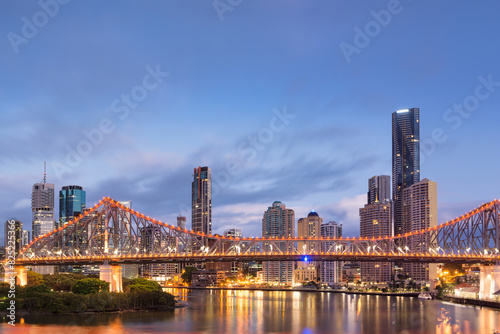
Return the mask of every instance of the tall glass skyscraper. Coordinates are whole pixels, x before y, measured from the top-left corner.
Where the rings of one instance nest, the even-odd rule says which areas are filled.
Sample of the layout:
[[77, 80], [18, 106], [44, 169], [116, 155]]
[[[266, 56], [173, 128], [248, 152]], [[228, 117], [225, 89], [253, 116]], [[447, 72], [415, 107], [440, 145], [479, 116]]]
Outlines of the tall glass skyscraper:
[[86, 193], [81, 186], [73, 185], [61, 187], [62, 189], [59, 193], [59, 226], [62, 226], [82, 213], [86, 205]]
[[199, 167], [194, 169], [194, 179], [192, 183], [192, 230], [196, 232], [201, 232], [206, 234], [210, 234], [212, 230], [212, 216], [211, 181], [211, 169], [208, 167]]
[[420, 151], [419, 108], [397, 110], [392, 115], [392, 179], [393, 185], [392, 189], [393, 199], [393, 209], [394, 235], [402, 234], [406, 232], [403, 228], [404, 223], [403, 218], [403, 190], [420, 181]]

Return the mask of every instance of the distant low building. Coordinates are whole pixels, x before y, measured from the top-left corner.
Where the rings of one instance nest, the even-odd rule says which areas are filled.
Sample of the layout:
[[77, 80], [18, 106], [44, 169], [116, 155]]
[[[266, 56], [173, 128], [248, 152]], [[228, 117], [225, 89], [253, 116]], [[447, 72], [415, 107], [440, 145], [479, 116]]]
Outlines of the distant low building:
[[224, 271], [206, 270], [200, 270], [192, 273], [192, 281], [191, 285], [194, 287], [201, 287], [218, 286], [223, 283], [226, 277], [226, 273]]

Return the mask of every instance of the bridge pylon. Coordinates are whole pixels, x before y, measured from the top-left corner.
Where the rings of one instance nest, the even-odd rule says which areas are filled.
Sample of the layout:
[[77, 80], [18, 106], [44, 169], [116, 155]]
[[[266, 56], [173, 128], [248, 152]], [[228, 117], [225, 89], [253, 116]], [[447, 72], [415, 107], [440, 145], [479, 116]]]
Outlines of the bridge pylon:
[[110, 283], [110, 292], [123, 292], [122, 279], [122, 267], [118, 265], [109, 265], [106, 263], [99, 267], [100, 275], [100, 279]]
[[16, 267], [15, 266], [14, 271], [9, 270], [7, 266], [6, 269], [4, 278], [4, 282], [10, 284], [12, 279], [16, 280], [16, 284], [20, 286], [26, 286], [27, 284], [27, 268], [25, 267]]

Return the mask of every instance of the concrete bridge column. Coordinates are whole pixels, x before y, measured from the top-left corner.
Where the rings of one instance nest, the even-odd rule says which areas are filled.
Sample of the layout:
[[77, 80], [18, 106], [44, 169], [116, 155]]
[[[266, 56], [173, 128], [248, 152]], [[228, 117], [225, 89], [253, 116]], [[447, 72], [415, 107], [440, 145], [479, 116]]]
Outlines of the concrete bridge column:
[[112, 266], [106, 264], [99, 266], [100, 274], [100, 279], [110, 283], [110, 292], [123, 292], [122, 283], [122, 266]]
[[494, 297], [492, 294], [500, 290], [500, 265], [496, 265], [492, 266], [480, 266], [480, 284], [479, 299], [490, 299]]
[[4, 282], [9, 283], [10, 285], [10, 281], [12, 277], [18, 278], [17, 279], [17, 285], [24, 286], [28, 285], [27, 284], [27, 268], [23, 267], [15, 267], [15, 271], [10, 271], [6, 265], [5, 269], [5, 273]]

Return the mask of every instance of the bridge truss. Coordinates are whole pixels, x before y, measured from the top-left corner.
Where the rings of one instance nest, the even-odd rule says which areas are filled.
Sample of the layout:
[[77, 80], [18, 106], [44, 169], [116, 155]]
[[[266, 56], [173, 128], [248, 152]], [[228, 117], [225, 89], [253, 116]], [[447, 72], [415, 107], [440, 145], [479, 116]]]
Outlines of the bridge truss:
[[[123, 264], [128, 263], [230, 261], [267, 261], [271, 260], [290, 261], [304, 260], [306, 256], [312, 261], [346, 261], [445, 262], [498, 263], [500, 259], [499, 225], [500, 201], [496, 200], [483, 205], [460, 217], [435, 227], [403, 235], [371, 238], [235, 238], [216, 235], [208, 235], [179, 228], [151, 218], [131, 209], [108, 197], [103, 199], [92, 208], [88, 209], [80, 216], [50, 233], [34, 239], [29, 245], [22, 250], [16, 260], [16, 265], [98, 264], [106, 263]], [[299, 241], [305, 243], [307, 252], [301, 251], [298, 246]]]

